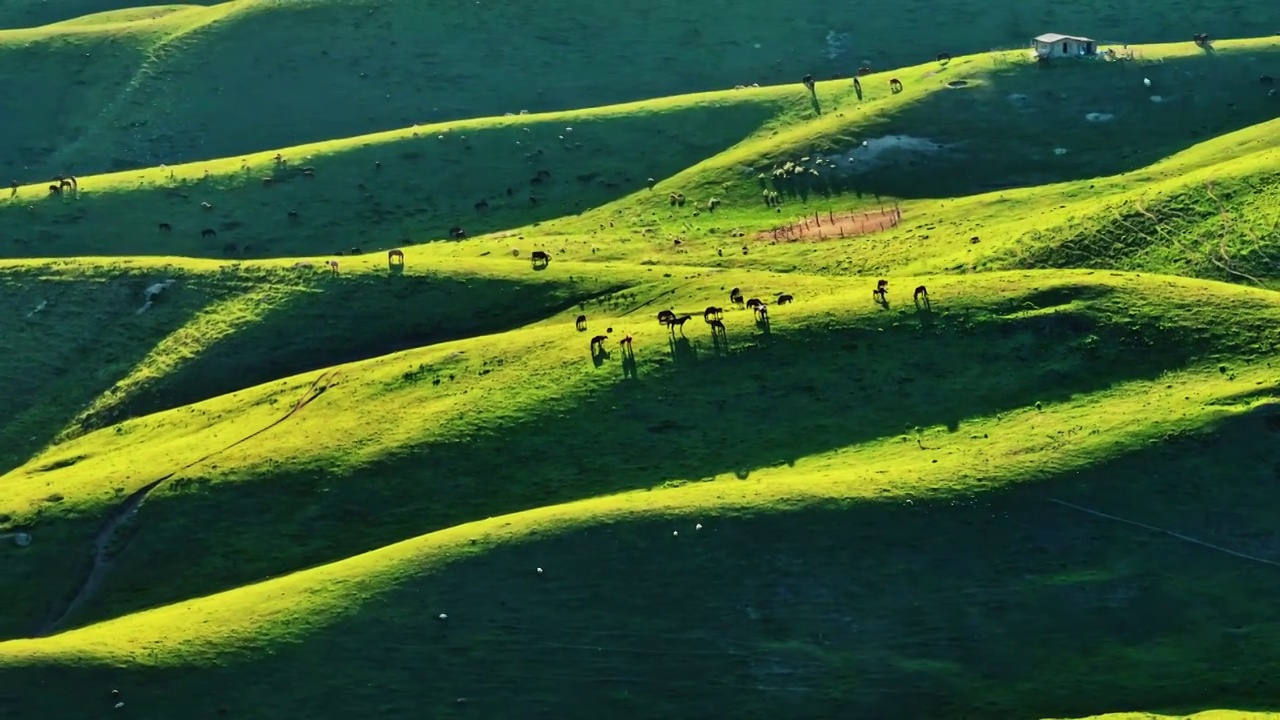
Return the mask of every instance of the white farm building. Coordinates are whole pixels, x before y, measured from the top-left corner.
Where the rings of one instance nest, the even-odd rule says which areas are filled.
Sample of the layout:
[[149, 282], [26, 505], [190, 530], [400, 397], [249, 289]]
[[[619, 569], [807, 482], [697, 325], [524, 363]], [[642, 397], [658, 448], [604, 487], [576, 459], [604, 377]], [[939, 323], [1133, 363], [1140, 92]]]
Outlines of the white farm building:
[[1048, 58], [1083, 57], [1095, 56], [1097, 52], [1097, 43], [1089, 38], [1052, 33], [1046, 33], [1034, 38], [1031, 43], [1037, 57]]

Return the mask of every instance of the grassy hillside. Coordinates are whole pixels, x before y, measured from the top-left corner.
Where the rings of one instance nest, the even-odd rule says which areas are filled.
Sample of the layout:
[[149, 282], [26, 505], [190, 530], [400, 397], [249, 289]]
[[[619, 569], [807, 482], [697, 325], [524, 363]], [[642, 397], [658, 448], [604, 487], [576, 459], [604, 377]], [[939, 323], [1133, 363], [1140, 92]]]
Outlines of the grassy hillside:
[[[1280, 75], [1277, 38], [1189, 43], [1189, 33], [1265, 22], [1270, 6], [1146, 8], [924, 5], [834, 8], [649, 4], [616, 8], [320, 0], [144, 7], [16, 1], [0, 9], [0, 170], [20, 182], [0, 199], [0, 493], [0, 717], [506, 717], [1247, 718], [1277, 710], [1280, 566], [1280, 404], [1280, 99], [1260, 75]], [[1033, 64], [1026, 39], [1048, 29], [1116, 40], [1120, 58]], [[877, 72], [803, 88], [797, 80], [865, 65]], [[765, 316], [729, 299], [733, 288], [768, 305]], [[49, 177], [71, 171], [77, 184], [53, 195]], [[675, 330], [656, 322], [661, 309], [690, 316]], [[722, 305], [723, 333], [703, 314]]]
[[[847, 81], [820, 83], [812, 99], [800, 85], [723, 92], [561, 114], [480, 120], [421, 127], [279, 151], [212, 162], [80, 178], [78, 193], [54, 198], [43, 185], [22, 187], [0, 203], [10, 242], [0, 241], [0, 255], [49, 256], [111, 252], [246, 257], [309, 255], [439, 241], [455, 226], [474, 234], [520, 228], [514, 235], [545, 237], [551, 248], [580, 259], [659, 260], [675, 251], [673, 238], [697, 241], [678, 249], [700, 263], [755, 263], [763, 256], [734, 253], [742, 227], [766, 228], [814, 213], [880, 208], [883, 197], [904, 198], [907, 223], [887, 243], [897, 246], [923, 228], [964, 244], [977, 232], [971, 203], [941, 214], [939, 199], [978, 195], [973, 203], [1007, 203], [1003, 189], [1066, 182], [1056, 190], [1073, 234], [1104, 205], [1127, 201], [1138, 184], [1149, 184], [1153, 163], [1184, 151], [1180, 168], [1202, 170], [1209, 179], [1240, 158], [1222, 155], [1224, 134], [1241, 131], [1267, 147], [1252, 159], [1251, 174], [1276, 172], [1273, 131], [1258, 123], [1280, 116], [1280, 105], [1257, 81], [1258, 67], [1280, 66], [1280, 42], [1221, 41], [1210, 56], [1189, 43], [1139, 48], [1136, 60], [1066, 64], [1045, 71], [1018, 53], [968, 57], [893, 72], [908, 89], [891, 94], [886, 73], [866, 77], [860, 101]], [[1047, 228], [1020, 203], [1007, 208], [1018, 220], [1017, 237]], [[601, 249], [595, 238], [624, 226], [636, 242]], [[467, 255], [513, 247], [506, 237], [477, 251], [471, 242], [443, 252]], [[1212, 268], [1164, 261], [1162, 269], [1209, 273]], [[780, 193], [780, 207], [763, 203], [762, 190]], [[770, 249], [768, 267], [779, 269], [786, 260]], [[1062, 261], [1038, 253], [1040, 265], [1065, 266]], [[1043, 114], [1050, 109], [1059, 119], [1046, 131]], [[672, 192], [687, 196], [684, 206], [671, 206]], [[1090, 122], [1090, 113], [1108, 113], [1112, 120]], [[984, 213], [984, 225], [998, 220], [1001, 211]], [[1115, 264], [1115, 252], [1092, 261]], [[714, 213], [706, 207], [712, 197], [722, 203]], [[777, 170], [800, 165], [801, 174]], [[1152, 242], [1131, 232], [1134, 243]]]
[[[1137, 13], [1097, 4], [999, 2], [976, 9], [962, 2], [851, 6], [655, 2], [619, 5], [606, 14], [576, 2], [511, 7], [457, 0], [314, 0], [286, 3], [234, 0], [203, 7], [127, 10], [0, 35], [0, 47], [21, 44], [29, 52], [57, 59], [63, 71], [5, 59], [5, 84], [74, 83], [88, 71], [112, 76], [94, 84], [106, 94], [91, 105], [66, 109], [76, 122], [72, 133], [48, 130], [6, 139], [0, 149], [0, 174], [31, 180], [66, 171], [84, 174], [237, 155], [424, 123], [515, 113], [564, 110], [745, 85], [794, 82], [807, 72], [823, 78], [868, 64], [878, 69], [909, 66], [946, 52], [956, 55], [1027, 45], [1031, 36], [1052, 31], [1091, 35], [1105, 42], [1136, 44], [1187, 38], [1201, 29], [1223, 37], [1250, 35], [1280, 25], [1280, 10], [1259, 1], [1209, 9], [1185, 0], [1167, 0], [1160, 13]], [[0, 11], [0, 24], [13, 27], [118, 7], [115, 3], [43, 3], [21, 0]], [[127, 44], [141, 43], [145, 60], [90, 47], [104, 32]], [[32, 113], [29, 126], [40, 129], [42, 115]], [[483, 45], [485, 62], [468, 62]]]

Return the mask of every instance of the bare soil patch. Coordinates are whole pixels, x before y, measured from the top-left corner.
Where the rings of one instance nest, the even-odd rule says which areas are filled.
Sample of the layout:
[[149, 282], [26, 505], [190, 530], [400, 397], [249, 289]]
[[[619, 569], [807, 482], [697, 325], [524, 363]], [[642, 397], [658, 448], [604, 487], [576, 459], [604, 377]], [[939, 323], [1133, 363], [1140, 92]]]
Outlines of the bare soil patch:
[[879, 232], [893, 228], [900, 223], [902, 216], [900, 208], [896, 207], [863, 212], [852, 211], [820, 213], [797, 219], [789, 224], [758, 232], [756, 238], [780, 242], [797, 242], [801, 241], [820, 242]]

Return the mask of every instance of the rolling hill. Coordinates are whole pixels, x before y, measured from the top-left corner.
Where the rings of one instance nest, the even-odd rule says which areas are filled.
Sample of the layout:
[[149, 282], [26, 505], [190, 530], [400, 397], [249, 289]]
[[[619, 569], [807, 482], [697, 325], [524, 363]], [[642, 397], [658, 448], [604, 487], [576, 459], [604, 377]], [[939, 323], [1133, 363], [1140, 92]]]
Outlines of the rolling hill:
[[[967, 5], [830, 8], [653, 4], [615, 9], [325, 0], [147, 7], [14, 2], [0, 11], [0, 86], [31, 97], [0, 117], [0, 162], [20, 181], [0, 201], [0, 573], [0, 717], [527, 717], [1275, 718], [1280, 632], [1269, 601], [1280, 588], [1280, 300], [1280, 139], [1280, 39], [1181, 40], [1200, 27], [1242, 35], [1276, 11], [1250, 5], [1208, 11], [1173, 2], [1141, 25], [1122, 8], [990, 6], [981, 22]], [[1037, 65], [1022, 48], [1041, 23], [1115, 39], [1115, 56]], [[859, 81], [820, 78], [872, 64]], [[955, 40], [928, 24], [974, 27]], [[664, 309], [686, 318], [669, 329], [655, 319]], [[69, 173], [76, 181], [51, 192], [49, 176]]]

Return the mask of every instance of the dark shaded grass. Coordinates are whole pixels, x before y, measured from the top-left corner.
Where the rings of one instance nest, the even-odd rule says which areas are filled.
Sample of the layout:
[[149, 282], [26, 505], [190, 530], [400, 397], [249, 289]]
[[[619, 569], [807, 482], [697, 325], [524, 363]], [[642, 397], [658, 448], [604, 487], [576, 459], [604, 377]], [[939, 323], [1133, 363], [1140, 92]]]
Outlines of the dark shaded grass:
[[10, 669], [0, 676], [0, 692], [10, 716], [71, 716], [106, 706], [110, 688], [120, 688], [137, 716], [271, 716], [301, 712], [317, 718], [347, 717], [356, 708], [367, 716], [510, 717], [795, 717], [1069, 717], [1126, 709], [1262, 708], [1274, 705], [1280, 633], [1270, 600], [1280, 589], [1277, 569], [1055, 505], [1052, 497], [1153, 524], [1262, 557], [1280, 560], [1275, 408], [1266, 408], [1119, 458], [1013, 489], [907, 503], [885, 500], [660, 519], [632, 519], [553, 532], [463, 555], [382, 597], [354, 599], [363, 609], [308, 637], [275, 647], [269, 657], [247, 651], [214, 665], [163, 669], [42, 666]]

